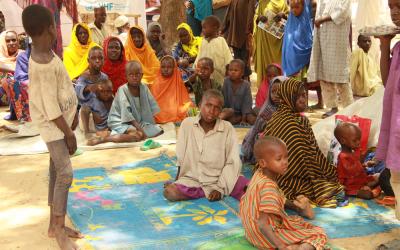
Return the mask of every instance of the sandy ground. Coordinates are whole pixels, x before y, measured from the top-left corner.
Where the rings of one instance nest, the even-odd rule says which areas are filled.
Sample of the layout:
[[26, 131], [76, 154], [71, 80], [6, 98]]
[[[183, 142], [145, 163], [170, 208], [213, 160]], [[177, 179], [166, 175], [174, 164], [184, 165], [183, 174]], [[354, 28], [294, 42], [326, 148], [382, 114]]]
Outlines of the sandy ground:
[[[54, 249], [58, 249], [56, 241], [47, 237], [47, 233], [49, 210], [47, 205], [48, 165], [49, 158], [48, 154], [40, 154], [36, 155], [10, 156], [0, 156], [0, 249], [29, 249], [33, 250]], [[71, 159], [74, 169], [103, 166], [109, 168], [159, 155], [161, 151], [167, 151], [168, 154], [173, 155], [175, 151], [175, 145], [171, 145], [149, 152], [143, 152], [136, 148], [129, 148], [84, 152], [84, 154]], [[391, 232], [366, 237], [332, 240], [331, 242], [336, 246], [351, 250], [357, 250], [361, 249], [366, 250], [374, 249], [380, 244], [396, 238], [400, 234], [400, 229], [396, 229]], [[317, 122], [323, 111], [313, 113], [307, 113], [312, 123]], [[248, 129], [237, 129], [237, 134], [240, 141], [242, 140]], [[0, 108], [0, 118], [6, 114], [6, 107]], [[7, 134], [8, 132], [0, 130], [0, 136]], [[84, 241], [79, 241], [79, 243], [84, 250]], [[0, 125], [9, 123], [0, 119]], [[312, 94], [310, 99], [315, 99], [315, 95]], [[66, 224], [71, 225], [68, 219]]]

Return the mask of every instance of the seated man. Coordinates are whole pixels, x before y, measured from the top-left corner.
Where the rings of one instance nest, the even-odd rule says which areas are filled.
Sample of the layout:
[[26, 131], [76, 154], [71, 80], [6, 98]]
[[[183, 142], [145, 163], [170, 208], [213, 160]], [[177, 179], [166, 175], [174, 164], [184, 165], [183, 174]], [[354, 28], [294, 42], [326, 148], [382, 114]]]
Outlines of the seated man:
[[212, 89], [208, 89], [203, 95], [200, 105], [200, 115], [196, 117], [190, 117], [185, 119], [182, 123], [179, 131], [176, 149], [178, 170], [176, 181], [165, 185], [164, 194], [165, 198], [171, 201], [180, 201], [205, 197], [210, 201], [217, 201], [222, 199], [226, 195], [230, 195], [239, 200], [244, 193], [248, 182], [246, 178], [240, 175], [242, 165], [239, 156], [237, 139], [235, 131], [232, 125], [228, 122], [218, 118], [223, 106], [223, 96], [219, 91]]

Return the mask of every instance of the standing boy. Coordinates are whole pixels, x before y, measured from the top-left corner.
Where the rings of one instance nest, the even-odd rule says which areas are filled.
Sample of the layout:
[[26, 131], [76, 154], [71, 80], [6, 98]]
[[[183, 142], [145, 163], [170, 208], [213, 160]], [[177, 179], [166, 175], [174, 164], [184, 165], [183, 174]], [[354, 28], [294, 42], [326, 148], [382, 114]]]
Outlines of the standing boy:
[[30, 81], [29, 86], [29, 104], [32, 120], [39, 126], [42, 139], [45, 141], [50, 155], [50, 165], [49, 169], [50, 173], [48, 202], [50, 207], [50, 223], [48, 233], [49, 237], [55, 237], [61, 249], [78, 249], [78, 246], [67, 237], [83, 237], [80, 233], [65, 226], [65, 219], [69, 188], [72, 182], [73, 176], [71, 162], [69, 156], [73, 154], [77, 148], [77, 142], [73, 131], [76, 127], [77, 123], [77, 107], [78, 101], [70, 78], [61, 60], [56, 56], [52, 50], [53, 45], [56, 41], [56, 30], [53, 16], [47, 8], [39, 5], [30, 5], [22, 12], [22, 20], [23, 26], [26, 32], [32, 39], [32, 50], [29, 62], [29, 77]]

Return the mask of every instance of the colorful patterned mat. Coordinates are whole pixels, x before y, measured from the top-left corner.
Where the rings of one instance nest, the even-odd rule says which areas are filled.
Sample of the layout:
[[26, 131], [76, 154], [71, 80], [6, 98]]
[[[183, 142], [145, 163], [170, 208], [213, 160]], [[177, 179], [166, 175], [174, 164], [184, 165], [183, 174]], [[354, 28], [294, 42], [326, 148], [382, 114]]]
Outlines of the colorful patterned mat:
[[[162, 195], [163, 183], [174, 178], [177, 171], [173, 159], [165, 155], [158, 157], [106, 170], [100, 167], [74, 170], [74, 181], [71, 187], [68, 205], [68, 213], [74, 225], [85, 235], [86, 249], [253, 249], [244, 237], [240, 219], [237, 216], [238, 202], [230, 197], [226, 197], [223, 201], [211, 203], [204, 199], [194, 201], [171, 203], [165, 200]], [[376, 205], [373, 201], [364, 201], [356, 199], [347, 207], [338, 209], [324, 209], [316, 208], [317, 217], [314, 223], [325, 228], [330, 238], [339, 238], [360, 236], [372, 234], [389, 230], [400, 225], [394, 222], [393, 210]], [[245, 176], [250, 176], [251, 171], [249, 167], [244, 167]]]

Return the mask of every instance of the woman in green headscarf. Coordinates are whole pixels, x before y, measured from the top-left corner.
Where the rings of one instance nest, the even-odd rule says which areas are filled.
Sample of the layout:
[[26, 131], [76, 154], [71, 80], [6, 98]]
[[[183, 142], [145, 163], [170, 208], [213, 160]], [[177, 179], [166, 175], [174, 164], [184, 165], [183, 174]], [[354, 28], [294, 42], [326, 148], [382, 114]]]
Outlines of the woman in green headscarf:
[[258, 7], [256, 11], [255, 20], [256, 21], [254, 33], [254, 39], [255, 47], [254, 58], [255, 70], [257, 74], [257, 86], [259, 86], [261, 82], [266, 76], [266, 70], [268, 65], [274, 63], [281, 64], [282, 50], [283, 39], [279, 39], [258, 27], [257, 25], [260, 21], [264, 22], [276, 16], [280, 21], [280, 18], [285, 18], [289, 10], [286, 0], [260, 0]]

